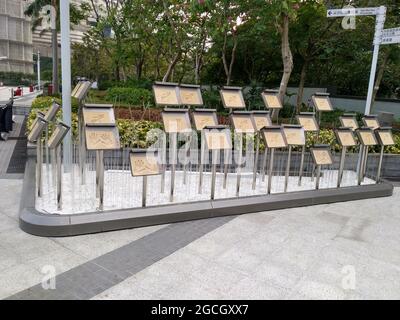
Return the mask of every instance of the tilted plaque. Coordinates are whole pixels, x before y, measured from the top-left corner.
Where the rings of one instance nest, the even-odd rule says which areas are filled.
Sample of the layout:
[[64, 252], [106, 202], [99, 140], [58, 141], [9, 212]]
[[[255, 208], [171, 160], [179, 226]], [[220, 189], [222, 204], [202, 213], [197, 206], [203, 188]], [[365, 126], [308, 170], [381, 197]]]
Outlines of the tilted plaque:
[[356, 115], [352, 114], [344, 114], [339, 118], [341, 123], [342, 128], [343, 127], [350, 128], [354, 131], [359, 128], [358, 121], [357, 123]]
[[216, 110], [212, 109], [195, 109], [192, 114], [193, 122], [196, 130], [200, 131], [206, 127], [209, 126], [216, 126], [218, 125], [218, 121], [217, 117]]
[[377, 138], [380, 145], [385, 146], [395, 145], [395, 143], [393, 135], [390, 127], [381, 127], [375, 131], [376, 135]]
[[288, 145], [293, 146], [304, 146], [306, 142], [305, 135], [305, 131], [302, 125], [283, 125], [283, 131]]
[[170, 83], [156, 82], [153, 86], [153, 90], [156, 104], [160, 106], [179, 106], [182, 104], [180, 99], [179, 88], [178, 84], [174, 83]]
[[311, 151], [312, 157], [314, 161], [317, 166], [324, 165], [329, 165], [333, 164], [333, 159], [329, 145], [315, 145], [315, 146], [311, 148]]
[[86, 97], [91, 87], [92, 83], [89, 81], [82, 81], [80, 85], [78, 86], [77, 87], [75, 91], [74, 89], [72, 96], [80, 101], [84, 100]]
[[317, 111], [322, 112], [333, 111], [333, 107], [330, 100], [329, 95], [328, 93], [316, 93], [312, 96], [312, 100], [314, 105], [317, 110]]
[[261, 130], [262, 136], [267, 147], [268, 148], [284, 148], [288, 146], [282, 127], [278, 126], [273, 126], [271, 127], [266, 127]]
[[319, 130], [319, 126], [316, 120], [315, 115], [314, 113], [299, 113], [301, 114], [297, 115], [297, 120], [300, 125], [304, 127], [305, 132], [318, 132]]
[[115, 116], [114, 114], [113, 105], [107, 104], [86, 104], [82, 110], [84, 122], [86, 124], [104, 124], [111, 125], [109, 124], [115, 125]]
[[376, 137], [372, 128], [359, 128], [356, 132], [360, 142], [361, 142], [362, 145], [367, 146], [373, 146], [378, 144]]
[[165, 132], [170, 133], [176, 133], [191, 132], [191, 126], [189, 114], [189, 109], [171, 109], [165, 108], [162, 113], [162, 118]]
[[49, 122], [54, 121], [55, 117], [56, 117], [57, 113], [61, 108], [61, 107], [58, 103], [54, 102], [53, 102], [51, 106], [46, 113], [44, 117], [45, 120]]
[[342, 147], [349, 147], [356, 146], [357, 144], [352, 128], [339, 128], [335, 130], [335, 133], [337, 140]]
[[231, 122], [236, 133], [252, 133], [256, 132], [256, 130], [253, 121], [252, 122], [251, 112], [247, 112], [235, 111], [231, 114], [230, 119], [231, 117]]
[[377, 115], [365, 115], [362, 120], [364, 124], [365, 127], [368, 127], [373, 129], [374, 130], [378, 129], [380, 126], [379, 120]]
[[86, 146], [88, 150], [111, 150], [120, 149], [120, 142], [118, 128], [113, 125], [103, 125], [87, 124], [85, 128]]
[[136, 177], [139, 176], [146, 176], [157, 175], [161, 173], [161, 169], [158, 160], [158, 155], [157, 151], [138, 150], [134, 150], [130, 152], [130, 163], [132, 176]]
[[282, 109], [283, 107], [283, 105], [280, 99], [278, 90], [272, 90], [266, 89], [268, 90], [265, 90], [261, 93], [262, 97], [263, 100], [266, 107], [266, 108], [271, 109]]
[[48, 146], [50, 149], [54, 149], [58, 147], [61, 143], [64, 138], [70, 129], [70, 127], [65, 124], [61, 122], [59, 122], [55, 128], [48, 142]]
[[204, 128], [204, 131], [206, 146], [208, 150], [223, 150], [232, 149], [232, 145], [231, 134], [230, 128], [227, 126], [210, 126]]
[[203, 106], [203, 101], [201, 91], [201, 87], [198, 85], [193, 85], [181, 84], [179, 87], [180, 97], [182, 105], [191, 106]]
[[269, 127], [273, 125], [272, 122], [269, 111], [252, 111], [251, 116], [252, 122], [253, 120], [253, 125], [257, 131], [261, 131], [260, 130], [265, 127]]
[[40, 137], [43, 131], [48, 123], [44, 118], [44, 117], [38, 115], [38, 116], [34, 121], [32, 124], [30, 133], [29, 134], [27, 138], [28, 141], [32, 143], [37, 141]]
[[246, 107], [242, 91], [242, 88], [238, 87], [230, 87], [224, 86], [220, 91], [221, 98], [223, 103], [224, 107], [228, 109], [242, 109], [246, 108]]

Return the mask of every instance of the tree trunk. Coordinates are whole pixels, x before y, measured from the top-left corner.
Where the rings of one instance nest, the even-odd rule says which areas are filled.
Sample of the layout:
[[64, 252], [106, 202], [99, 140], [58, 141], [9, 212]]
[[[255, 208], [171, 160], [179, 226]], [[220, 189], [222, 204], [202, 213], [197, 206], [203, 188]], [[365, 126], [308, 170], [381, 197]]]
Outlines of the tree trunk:
[[300, 113], [301, 107], [303, 100], [304, 92], [304, 88], [306, 79], [307, 71], [309, 65], [309, 61], [310, 60], [306, 59], [303, 64], [301, 72], [300, 81], [298, 90], [297, 101], [297, 107], [296, 112], [299, 113]]
[[175, 56], [173, 60], [170, 63], [168, 67], [167, 71], [164, 76], [162, 82], [167, 82], [171, 76], [172, 73], [174, 69], [180, 58], [181, 54], [179, 51]]
[[[58, 36], [57, 29], [55, 28], [51, 30], [52, 44], [52, 57], [53, 61], [52, 72], [53, 70], [52, 75], [53, 93], [55, 94], [59, 94], [58, 67]], [[52, 0], [51, 4], [54, 8], [54, 14], [57, 15], [58, 11], [57, 5], [57, 1], [56, 0]], [[57, 17], [52, 18], [56, 21]]]
[[234, 34], [233, 38], [234, 44], [231, 54], [231, 59], [229, 68], [229, 72], [227, 76], [227, 83], [228, 87], [230, 85], [233, 68], [233, 67], [235, 60], [237, 47], [238, 41], [237, 42], [237, 38]]
[[372, 98], [371, 105], [371, 114], [372, 112], [372, 111], [376, 97], [380, 87], [381, 82], [383, 78], [384, 72], [388, 63], [390, 54], [390, 49], [388, 49], [385, 53], [383, 59], [383, 60], [378, 70], [377, 76], [375, 82]]
[[284, 67], [282, 79], [280, 84], [279, 93], [282, 103], [284, 102], [284, 98], [286, 93], [288, 84], [293, 68], [293, 58], [292, 53], [290, 48], [289, 37], [289, 16], [285, 14], [283, 16], [282, 32], [281, 35], [282, 49], [282, 53], [283, 67]]

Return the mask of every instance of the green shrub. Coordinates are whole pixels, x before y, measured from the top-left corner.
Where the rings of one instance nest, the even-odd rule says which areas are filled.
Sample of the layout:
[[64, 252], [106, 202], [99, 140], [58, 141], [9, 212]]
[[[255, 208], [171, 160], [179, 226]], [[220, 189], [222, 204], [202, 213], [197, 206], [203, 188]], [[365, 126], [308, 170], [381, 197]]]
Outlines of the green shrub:
[[223, 106], [221, 99], [220, 94], [218, 89], [211, 88], [208, 90], [202, 90], [203, 101], [205, 108], [217, 109], [218, 112], [224, 112], [226, 111]]
[[151, 90], [140, 88], [114, 87], [107, 90], [106, 98], [108, 101], [112, 101], [118, 103], [125, 103], [129, 104], [133, 106], [146, 107], [153, 107], [154, 104], [153, 94]]
[[17, 85], [23, 86], [27, 86], [33, 83], [34, 82], [36, 82], [36, 78], [35, 74], [27, 74], [15, 72], [0, 72], [0, 82], [3, 82], [4, 85], [13, 86], [19, 86]]

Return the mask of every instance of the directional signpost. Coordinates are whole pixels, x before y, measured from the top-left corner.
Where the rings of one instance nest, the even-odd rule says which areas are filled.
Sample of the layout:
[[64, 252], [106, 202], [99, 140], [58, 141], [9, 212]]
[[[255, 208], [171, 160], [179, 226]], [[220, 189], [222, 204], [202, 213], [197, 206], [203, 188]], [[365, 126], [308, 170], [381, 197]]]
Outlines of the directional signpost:
[[389, 44], [396, 44], [400, 43], [400, 28], [392, 28], [390, 29], [385, 29], [383, 30], [381, 39], [377, 39], [378, 41], [380, 40], [380, 44], [384, 45]]
[[[379, 6], [381, 7], [361, 8], [354, 8], [336, 9], [332, 9], [327, 11], [327, 17], [330, 18], [344, 17], [359, 16], [376, 16], [376, 21], [374, 43], [374, 49], [370, 77], [367, 100], [366, 105], [365, 111], [365, 115], [369, 115], [371, 108], [373, 92], [375, 81], [376, 71], [379, 53], [380, 45], [385, 37], [384, 34], [384, 25], [386, 18], [386, 10], [387, 10], [385, 6]], [[388, 44], [391, 43], [392, 40], [388, 40]], [[392, 39], [394, 38], [392, 35]]]

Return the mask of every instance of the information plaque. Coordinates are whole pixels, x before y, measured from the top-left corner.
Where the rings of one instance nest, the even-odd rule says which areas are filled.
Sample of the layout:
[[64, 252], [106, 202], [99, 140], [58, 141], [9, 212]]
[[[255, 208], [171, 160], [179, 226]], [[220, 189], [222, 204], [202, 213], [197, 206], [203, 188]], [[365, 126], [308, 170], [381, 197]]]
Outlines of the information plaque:
[[81, 101], [85, 99], [91, 87], [92, 83], [89, 81], [82, 81], [80, 85], [78, 83], [78, 85], [71, 95], [73, 97]]
[[357, 145], [357, 142], [354, 135], [352, 128], [347, 128], [343, 127], [335, 130], [335, 133], [337, 140], [342, 147], [352, 147]]
[[191, 126], [189, 114], [189, 109], [171, 109], [165, 108], [162, 113], [162, 118], [164, 126], [165, 133], [176, 133], [191, 132]]
[[288, 145], [293, 146], [304, 146], [306, 142], [305, 135], [305, 131], [302, 125], [283, 125], [283, 129], [286, 140]]
[[375, 131], [378, 141], [381, 146], [386, 146], [395, 145], [395, 143], [393, 135], [390, 127], [381, 127]]
[[350, 128], [354, 131], [359, 128], [358, 122], [356, 118], [356, 115], [352, 114], [344, 114], [339, 118], [341, 123], [342, 127]]
[[201, 87], [198, 85], [191, 85], [181, 84], [179, 87], [180, 97], [182, 105], [191, 106], [203, 106], [203, 101], [201, 91]]
[[113, 105], [109, 104], [86, 104], [82, 110], [84, 123], [87, 124], [100, 124], [115, 125], [115, 118], [114, 114]]
[[210, 126], [216, 126], [218, 125], [218, 121], [216, 111], [215, 109], [195, 109], [192, 114], [193, 122], [196, 130], [200, 131], [204, 129], [205, 127]]
[[101, 125], [87, 124], [85, 128], [86, 146], [88, 150], [111, 150], [120, 149], [120, 142], [118, 128], [113, 125]]
[[256, 131], [253, 121], [252, 122], [251, 112], [234, 111], [230, 116], [232, 125], [233, 125], [234, 131], [237, 133], [255, 133]]
[[150, 152], [146, 150], [134, 150], [130, 152], [130, 158], [131, 170], [132, 176], [136, 177], [143, 176], [148, 176], [157, 175], [161, 174], [161, 169], [158, 160], [158, 155], [157, 151], [152, 151]]
[[277, 90], [272, 90], [266, 89], [261, 93], [262, 97], [263, 100], [266, 107], [266, 108], [271, 109], [282, 109], [283, 107], [282, 103], [279, 96], [279, 91]]
[[49, 122], [55, 121], [54, 120], [57, 114], [57, 112], [61, 109], [61, 105], [55, 102], [53, 102], [51, 106], [46, 113], [44, 117], [45, 120]]
[[246, 107], [241, 87], [230, 87], [224, 86], [220, 91], [220, 93], [222, 101], [224, 107], [228, 109], [245, 109]]
[[301, 114], [297, 115], [297, 120], [300, 125], [304, 127], [305, 132], [318, 132], [319, 130], [319, 126], [315, 117], [315, 114], [313, 113], [299, 113]]
[[272, 122], [271, 118], [270, 113], [269, 111], [252, 111], [251, 116], [253, 123], [253, 125], [257, 131], [259, 131], [263, 128], [272, 126]]
[[179, 106], [182, 104], [180, 98], [179, 89], [179, 85], [175, 83], [156, 82], [153, 86], [153, 90], [156, 104], [160, 106]]
[[209, 126], [204, 128], [204, 130], [206, 146], [208, 150], [223, 150], [232, 149], [232, 145], [231, 134], [230, 128], [227, 126]]
[[266, 127], [262, 129], [261, 133], [267, 148], [284, 148], [288, 146], [282, 127], [278, 126], [272, 126], [270, 127]]
[[31, 127], [31, 130], [27, 138], [28, 141], [32, 143], [36, 142], [40, 137], [47, 124], [47, 122], [43, 117], [38, 115], [38, 116], [34, 121]]
[[372, 128], [359, 128], [356, 132], [359, 139], [359, 140], [363, 146], [373, 146], [378, 144], [376, 137]]
[[362, 120], [365, 127], [368, 127], [373, 129], [374, 130], [378, 129], [380, 126], [380, 124], [377, 115], [365, 115]]
[[328, 93], [316, 93], [312, 96], [312, 100], [315, 107], [317, 111], [322, 112], [333, 111], [333, 107], [330, 100], [329, 95]]
[[328, 165], [329, 165], [333, 164], [333, 160], [329, 145], [315, 145], [315, 146], [311, 148], [311, 151], [312, 157], [314, 161], [317, 166]]
[[50, 149], [54, 149], [58, 147], [62, 142], [62, 141], [70, 129], [70, 127], [65, 124], [61, 122], [59, 122], [55, 128], [48, 142], [48, 146]]

